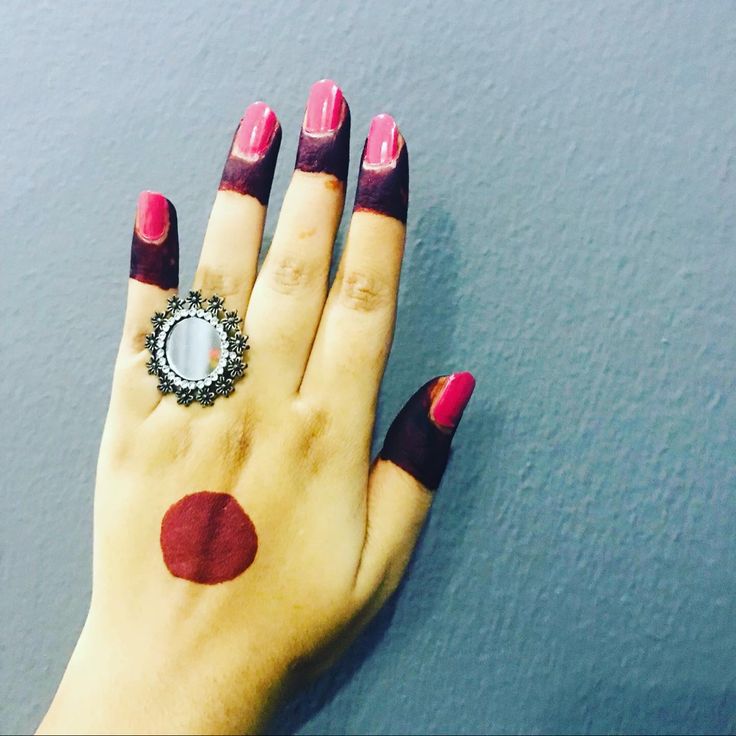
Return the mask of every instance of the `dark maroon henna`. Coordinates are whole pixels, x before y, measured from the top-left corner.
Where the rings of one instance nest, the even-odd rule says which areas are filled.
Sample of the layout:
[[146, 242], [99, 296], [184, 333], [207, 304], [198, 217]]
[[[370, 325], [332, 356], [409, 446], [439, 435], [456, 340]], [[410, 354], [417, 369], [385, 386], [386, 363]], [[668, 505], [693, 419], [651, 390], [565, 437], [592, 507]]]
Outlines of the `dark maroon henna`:
[[219, 189], [232, 191], [252, 196], [265, 206], [268, 202], [281, 140], [281, 129], [275, 114], [265, 103], [257, 102], [248, 107], [235, 133], [228, 157], [225, 164]]
[[178, 284], [179, 266], [179, 248], [176, 210], [171, 202], [159, 193], [146, 191], [139, 196], [137, 212], [132, 241], [131, 256], [130, 277], [139, 281], [158, 286], [163, 289], [176, 288]]
[[373, 119], [363, 152], [354, 207], [356, 211], [367, 210], [393, 217], [402, 222], [406, 222], [408, 205], [409, 177], [408, 151], [404, 140], [390, 115], [378, 115]]
[[232, 495], [219, 492], [201, 491], [183, 497], [168, 509], [162, 520], [160, 535], [160, 543], [165, 563], [172, 575], [197, 583], [215, 584], [234, 579], [247, 569], [253, 562], [257, 554], [258, 542], [256, 530], [251, 519]]
[[434, 491], [438, 487], [447, 464], [449, 457], [452, 438], [475, 386], [475, 381], [470, 373], [456, 373], [446, 377], [442, 376], [432, 379], [418, 390], [403, 407], [389, 428], [379, 457], [394, 463], [410, 474], [426, 487]]
[[349, 161], [350, 111], [339, 87], [330, 80], [322, 80], [312, 86], [308, 100], [297, 153], [295, 168], [307, 172], [331, 174], [344, 183], [347, 177]]

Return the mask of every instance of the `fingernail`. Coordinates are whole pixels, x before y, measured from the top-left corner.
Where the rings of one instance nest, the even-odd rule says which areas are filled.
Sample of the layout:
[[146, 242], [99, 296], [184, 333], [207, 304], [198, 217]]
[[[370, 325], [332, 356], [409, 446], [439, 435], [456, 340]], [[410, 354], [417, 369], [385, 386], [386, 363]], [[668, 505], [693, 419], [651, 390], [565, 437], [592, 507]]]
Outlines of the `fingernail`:
[[399, 150], [399, 132], [395, 121], [391, 115], [383, 113], [376, 116], [371, 121], [363, 160], [365, 164], [376, 166], [382, 166], [393, 163], [397, 158]]
[[145, 191], [139, 194], [136, 217], [136, 229], [140, 237], [151, 242], [159, 241], [164, 237], [169, 227], [169, 204], [167, 199], [159, 192]]
[[469, 401], [475, 387], [475, 380], [470, 372], [460, 372], [449, 375], [440, 390], [433, 400], [430, 409], [430, 415], [432, 419], [438, 426], [449, 429], [456, 429], [464, 410]]
[[456, 373], [451, 375], [433, 378], [416, 391], [403, 407], [390, 426], [379, 455], [383, 459], [388, 460], [405, 470], [429, 489], [436, 489], [439, 485], [448, 462], [453, 435], [475, 385], [474, 379], [470, 373]]
[[323, 79], [312, 85], [307, 102], [303, 127], [306, 132], [314, 134], [321, 134], [333, 132], [337, 129], [342, 119], [344, 98], [341, 89], [333, 80]]
[[253, 197], [266, 207], [268, 202], [281, 139], [281, 129], [274, 111], [263, 102], [255, 102], [247, 108], [238, 126], [224, 167], [219, 189]]
[[179, 248], [176, 210], [171, 202], [158, 192], [145, 191], [139, 194], [131, 247], [130, 277], [141, 282], [156, 285], [163, 289], [175, 288], [178, 283], [179, 259]]
[[402, 223], [406, 223], [409, 195], [409, 172], [408, 153], [406, 143], [398, 128], [394, 119], [388, 114], [382, 114], [373, 118], [364, 148], [354, 207], [355, 211], [370, 211], [396, 218]]
[[334, 81], [326, 79], [317, 82], [311, 87], [299, 140], [295, 168], [308, 173], [320, 173], [333, 175], [341, 182], [345, 182], [347, 178], [349, 159], [350, 127], [350, 113], [348, 105], [341, 90]]
[[266, 153], [272, 140], [278, 124], [277, 117], [271, 108], [263, 102], [255, 102], [246, 109], [235, 137], [233, 148], [233, 152], [245, 159], [250, 160], [258, 159]]

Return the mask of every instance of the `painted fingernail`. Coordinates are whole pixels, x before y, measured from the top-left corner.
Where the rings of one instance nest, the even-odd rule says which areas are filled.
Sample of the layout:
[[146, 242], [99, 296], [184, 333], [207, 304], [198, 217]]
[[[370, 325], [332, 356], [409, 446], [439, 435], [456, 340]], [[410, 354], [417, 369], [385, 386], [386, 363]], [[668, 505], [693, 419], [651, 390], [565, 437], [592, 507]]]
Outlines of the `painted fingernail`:
[[268, 200], [281, 138], [281, 129], [276, 116], [272, 109], [264, 102], [255, 102], [247, 108], [235, 133], [228, 158], [225, 165], [219, 189], [235, 191], [239, 193], [253, 196], [265, 205]]
[[382, 166], [393, 163], [398, 155], [399, 147], [399, 130], [393, 117], [387, 114], [379, 114], [372, 119], [366, 143], [364, 158], [364, 163], [369, 165]]
[[408, 202], [409, 178], [408, 153], [406, 144], [393, 117], [387, 114], [382, 114], [372, 118], [363, 153], [354, 209], [358, 211], [371, 211], [394, 217], [402, 222], [406, 221]]
[[263, 102], [255, 102], [246, 109], [235, 136], [233, 147], [233, 153], [247, 160], [254, 161], [265, 154], [274, 135], [278, 122], [277, 117], [270, 107]]
[[343, 115], [343, 93], [336, 83], [328, 79], [323, 79], [312, 85], [307, 102], [303, 127], [306, 132], [314, 134], [321, 134], [333, 132], [337, 129]]
[[136, 217], [136, 230], [141, 238], [150, 242], [159, 241], [166, 233], [169, 227], [169, 204], [167, 199], [160, 193], [149, 191], [144, 191], [139, 194]]
[[436, 489], [439, 485], [448, 461], [452, 439], [461, 417], [475, 386], [475, 381], [470, 373], [463, 372], [435, 378], [425, 384], [408, 400], [390, 426], [379, 456], [403, 468], [427, 488]]
[[311, 88], [306, 107], [298, 148], [295, 167], [301, 171], [331, 174], [344, 183], [347, 177], [349, 158], [350, 112], [340, 87], [333, 80], [325, 79], [317, 82]]
[[138, 281], [156, 285], [164, 289], [175, 288], [178, 284], [179, 258], [179, 248], [176, 211], [172, 203], [160, 193], [145, 190], [139, 196], [132, 242], [130, 276]]
[[449, 375], [432, 403], [429, 415], [438, 426], [450, 429], [456, 428], [475, 387], [475, 380], [470, 372], [461, 372]]

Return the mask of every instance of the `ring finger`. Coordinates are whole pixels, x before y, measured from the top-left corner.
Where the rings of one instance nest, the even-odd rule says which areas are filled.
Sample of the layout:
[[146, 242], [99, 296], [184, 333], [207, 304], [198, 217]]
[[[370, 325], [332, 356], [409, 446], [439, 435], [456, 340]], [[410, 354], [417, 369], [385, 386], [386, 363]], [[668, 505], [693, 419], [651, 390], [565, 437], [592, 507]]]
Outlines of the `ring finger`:
[[215, 293], [225, 298], [226, 307], [243, 313], [255, 278], [268, 201], [281, 139], [281, 129], [275, 113], [264, 102], [255, 102], [247, 108], [234, 136], [210, 217], [194, 281], [194, 288], [202, 290], [205, 297]]

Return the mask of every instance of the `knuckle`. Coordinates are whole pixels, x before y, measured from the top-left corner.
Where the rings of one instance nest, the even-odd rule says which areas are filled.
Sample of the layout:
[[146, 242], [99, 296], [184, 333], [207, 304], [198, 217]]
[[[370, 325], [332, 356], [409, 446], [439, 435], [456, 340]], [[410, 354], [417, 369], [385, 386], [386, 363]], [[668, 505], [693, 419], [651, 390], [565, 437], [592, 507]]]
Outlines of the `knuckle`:
[[203, 291], [207, 295], [215, 293], [225, 298], [237, 296], [241, 291], [242, 285], [239, 279], [223, 272], [210, 269], [205, 269], [199, 274], [199, 278], [196, 280], [195, 287]]
[[341, 301], [345, 307], [359, 311], [375, 311], [387, 306], [389, 299], [389, 291], [385, 282], [378, 278], [373, 274], [361, 271], [351, 271], [344, 277], [340, 292]]
[[271, 269], [271, 282], [274, 288], [279, 292], [288, 294], [299, 290], [309, 279], [309, 271], [304, 260], [297, 258], [290, 254], [286, 254], [277, 257]]
[[151, 332], [152, 328], [148, 325], [143, 325], [139, 324], [131, 325], [125, 324], [122, 331], [120, 349], [121, 353], [128, 353], [139, 354], [146, 350], [145, 341], [146, 336]]

